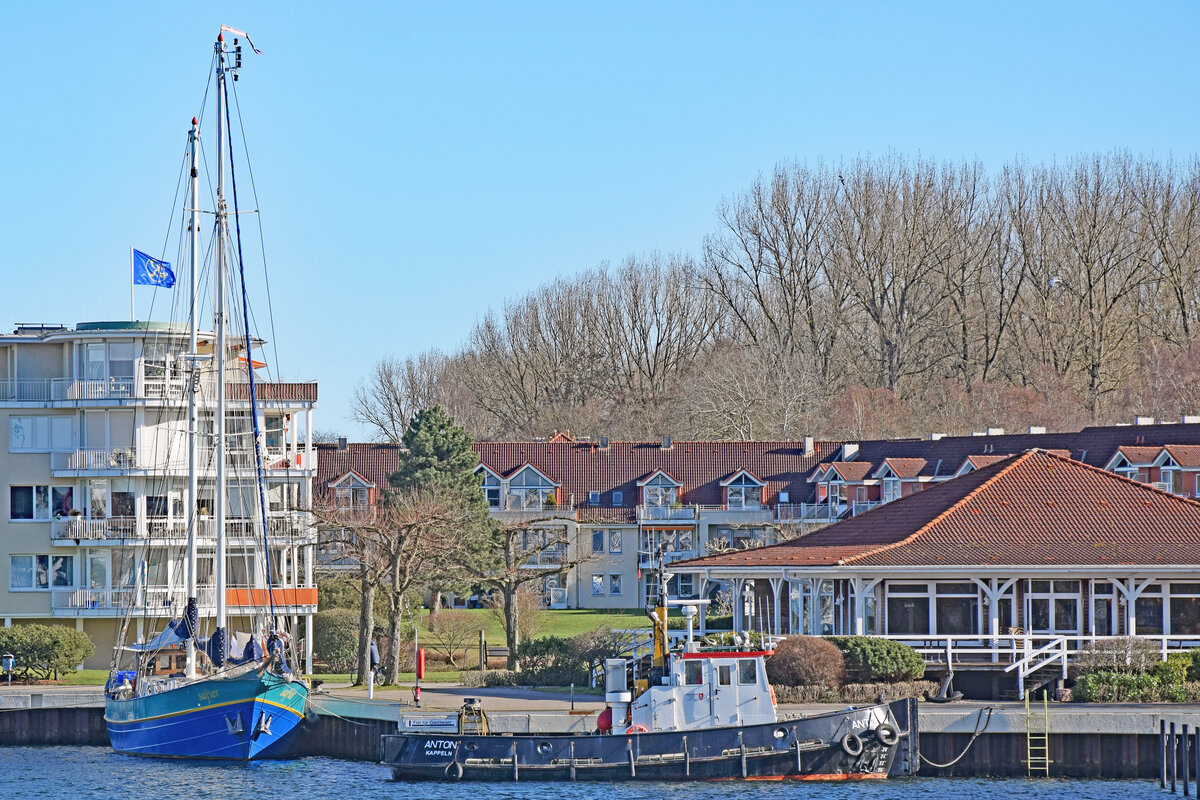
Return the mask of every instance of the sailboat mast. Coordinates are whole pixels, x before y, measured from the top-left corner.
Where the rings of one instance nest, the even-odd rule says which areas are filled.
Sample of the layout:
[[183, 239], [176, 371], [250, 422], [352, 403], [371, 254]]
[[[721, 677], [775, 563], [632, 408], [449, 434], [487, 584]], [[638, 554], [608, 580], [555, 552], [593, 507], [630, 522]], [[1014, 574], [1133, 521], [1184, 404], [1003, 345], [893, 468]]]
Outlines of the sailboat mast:
[[[196, 359], [197, 351], [199, 245], [199, 190], [197, 156], [199, 140], [198, 120], [194, 117], [189, 135], [190, 161], [190, 200], [191, 216], [189, 225], [190, 241], [190, 284], [189, 355], [191, 359], [188, 375], [188, 465], [189, 469], [188, 510], [188, 560], [187, 569], [188, 591], [188, 613], [194, 613], [198, 595], [197, 525], [198, 521], [198, 418], [197, 399], [199, 363]], [[195, 629], [186, 644], [186, 678], [196, 677], [196, 664]]]
[[222, 34], [216, 43], [217, 135], [217, 183], [216, 194], [217, 212], [216, 274], [214, 280], [214, 314], [216, 370], [217, 374], [215, 424], [216, 448], [216, 483], [214, 495], [214, 514], [216, 529], [216, 548], [214, 569], [216, 589], [216, 637], [219, 650], [214, 653], [217, 666], [224, 666], [226, 651], [226, 529], [226, 366], [226, 245], [228, 238], [228, 221], [224, 189], [226, 165], [225, 138], [228, 134], [224, 123], [226, 96], [225, 73], [225, 47]]

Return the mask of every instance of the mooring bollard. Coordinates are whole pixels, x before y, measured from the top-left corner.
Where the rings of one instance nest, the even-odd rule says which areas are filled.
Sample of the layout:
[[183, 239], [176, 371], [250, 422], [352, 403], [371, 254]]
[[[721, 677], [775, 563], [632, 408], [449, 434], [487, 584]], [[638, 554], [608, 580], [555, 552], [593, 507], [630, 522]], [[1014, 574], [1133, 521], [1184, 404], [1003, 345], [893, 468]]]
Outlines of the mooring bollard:
[[1160, 731], [1159, 735], [1160, 753], [1160, 789], [1165, 789], [1167, 782], [1167, 752], [1166, 729], [1167, 724], [1165, 720], [1160, 720]]
[[1174, 794], [1177, 789], [1177, 741], [1176, 722], [1171, 722], [1169, 726], [1168, 751], [1170, 762], [1169, 776], [1170, 780], [1170, 791]]
[[1186, 723], [1182, 725], [1181, 748], [1181, 752], [1183, 767], [1182, 772], [1183, 796], [1187, 797], [1190, 796], [1190, 776], [1189, 727]]

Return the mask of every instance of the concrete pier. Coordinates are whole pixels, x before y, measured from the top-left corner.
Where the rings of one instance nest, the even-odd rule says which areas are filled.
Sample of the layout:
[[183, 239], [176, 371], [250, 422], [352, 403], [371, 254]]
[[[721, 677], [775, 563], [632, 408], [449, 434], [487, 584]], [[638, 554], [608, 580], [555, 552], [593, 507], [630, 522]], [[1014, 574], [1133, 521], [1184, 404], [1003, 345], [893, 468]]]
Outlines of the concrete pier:
[[[347, 692], [312, 694], [312, 711], [292, 755], [378, 761], [381, 735], [395, 732], [407, 719], [449, 719], [465, 696], [482, 696], [491, 730], [497, 733], [580, 732], [594, 730], [600, 704], [591, 698], [571, 712], [562, 695], [516, 690], [519, 695], [457, 689], [433, 694], [420, 710], [407, 703], [372, 700]], [[1200, 705], [1142, 704], [1066, 704], [1050, 706], [1050, 776], [1158, 779], [1161, 770], [1160, 723], [1200, 727]], [[990, 777], [1026, 776], [1026, 711], [1020, 703], [958, 703], [943, 705], [919, 703], [919, 751], [923, 757], [919, 774], [927, 776]], [[0, 705], [0, 746], [39, 745], [108, 745], [102, 707], [89, 692], [28, 692], [3, 694]], [[841, 705], [780, 706], [780, 715], [786, 717], [840, 709]]]

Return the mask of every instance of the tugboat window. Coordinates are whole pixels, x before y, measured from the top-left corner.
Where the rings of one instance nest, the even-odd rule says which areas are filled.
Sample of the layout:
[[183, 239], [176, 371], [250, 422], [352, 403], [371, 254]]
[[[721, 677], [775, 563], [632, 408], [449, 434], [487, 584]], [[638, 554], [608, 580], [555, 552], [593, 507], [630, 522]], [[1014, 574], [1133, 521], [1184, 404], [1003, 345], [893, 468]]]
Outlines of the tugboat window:
[[718, 674], [718, 684], [724, 686], [732, 685], [732, 670], [730, 665], [720, 665], [717, 670]]
[[688, 685], [699, 685], [703, 683], [702, 667], [702, 663], [696, 659], [685, 662], [685, 683]]
[[739, 667], [739, 683], [745, 685], [750, 685], [757, 684], [757, 677], [756, 662], [752, 659], [740, 659], [738, 663]]

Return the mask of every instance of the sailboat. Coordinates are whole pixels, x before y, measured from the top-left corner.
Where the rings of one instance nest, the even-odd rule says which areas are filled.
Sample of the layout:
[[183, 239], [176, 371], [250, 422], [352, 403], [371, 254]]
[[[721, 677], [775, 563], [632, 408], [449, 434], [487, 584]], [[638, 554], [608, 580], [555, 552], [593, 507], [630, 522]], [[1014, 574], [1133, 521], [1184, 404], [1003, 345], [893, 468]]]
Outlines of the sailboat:
[[[198, 328], [198, 274], [201, 270], [199, 231], [199, 121], [194, 118], [189, 132], [191, 293], [188, 351], [183, 360], [189, 365], [187, 437], [188, 460], [187, 601], [182, 613], [145, 641], [124, 642], [130, 619], [123, 621], [106, 690], [105, 718], [112, 747], [120, 753], [145, 756], [247, 760], [284, 755], [300, 730], [308, 710], [309, 684], [289, 666], [286, 617], [276, 611], [276, 590], [272, 588], [262, 453], [256, 406], [255, 366], [242, 270], [235, 173], [233, 168], [227, 81], [241, 66], [241, 42], [225, 43], [226, 32], [249, 40], [245, 33], [223, 26], [214, 48], [217, 148], [212, 330], [201, 335]], [[235, 635], [228, 632], [226, 539], [231, 470], [250, 475], [257, 490], [245, 505], [254, 504], [253, 540], [269, 563], [260, 573], [266, 591], [252, 590], [243, 593], [261, 604], [252, 615], [238, 615], [252, 629]], [[251, 419], [253, 446], [229, 452], [226, 409], [230, 377], [238, 378], [238, 397], [249, 394]], [[211, 523], [216, 542], [212, 571], [215, 587], [201, 586], [198, 539], [202, 520]], [[243, 339], [231, 335], [231, 317], [238, 317], [228, 300], [230, 269], [241, 282], [241, 323], [247, 328]], [[199, 610], [201, 589], [205, 589], [205, 605], [215, 602], [215, 625], [208, 636], [200, 635]], [[200, 459], [215, 472], [215, 489], [201, 510]], [[181, 650], [185, 654], [183, 671], [165, 674], [155, 668], [164, 652], [170, 664]], [[227, 206], [226, 173], [233, 183], [233, 209]], [[200, 423], [211, 407], [211, 431]]]

